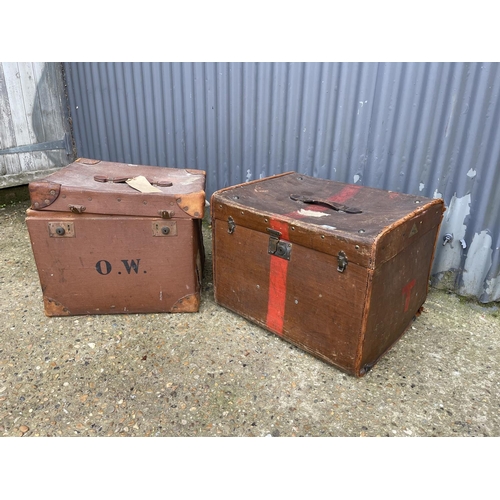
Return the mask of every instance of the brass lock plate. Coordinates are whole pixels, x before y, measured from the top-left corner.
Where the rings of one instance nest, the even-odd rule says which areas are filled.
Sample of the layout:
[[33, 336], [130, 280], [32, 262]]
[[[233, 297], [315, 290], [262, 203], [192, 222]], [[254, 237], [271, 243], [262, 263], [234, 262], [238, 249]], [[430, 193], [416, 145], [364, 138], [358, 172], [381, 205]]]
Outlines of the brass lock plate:
[[64, 221], [66, 222], [49, 222], [48, 224], [49, 236], [56, 238], [71, 238], [75, 237], [75, 233], [74, 222]]
[[157, 237], [172, 236], [177, 236], [177, 228], [176, 221], [169, 221], [163, 220], [161, 221], [154, 221], [152, 224], [152, 228], [153, 236]]

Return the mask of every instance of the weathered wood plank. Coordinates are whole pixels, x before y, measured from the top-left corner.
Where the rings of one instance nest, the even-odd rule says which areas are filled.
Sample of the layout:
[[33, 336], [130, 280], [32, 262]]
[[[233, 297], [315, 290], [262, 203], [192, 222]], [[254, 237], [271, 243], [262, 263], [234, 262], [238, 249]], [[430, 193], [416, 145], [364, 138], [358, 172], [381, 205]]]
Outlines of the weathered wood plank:
[[[10, 104], [12, 120], [15, 134], [15, 146], [19, 146], [28, 144], [32, 144], [29, 131], [28, 118], [31, 114], [26, 110], [22, 88], [21, 79], [20, 63], [4, 63], [4, 70], [6, 83], [7, 93]], [[32, 155], [28, 153], [22, 153], [17, 155], [21, 165], [21, 171], [27, 171], [36, 170]], [[7, 174], [18, 173], [7, 170]]]
[[42, 179], [51, 174], [59, 170], [59, 166], [58, 168], [52, 168], [35, 171], [28, 171], [5, 175], [0, 176], [0, 189], [28, 184], [33, 181]]
[[64, 91], [58, 63], [32, 63], [34, 74], [37, 80], [36, 99], [33, 116], [33, 128], [37, 138], [37, 142], [46, 142], [62, 139], [68, 128], [67, 124], [65, 124], [64, 115], [63, 93]]
[[[16, 142], [14, 126], [12, 119], [10, 104], [8, 97], [4, 67], [5, 63], [0, 63], [0, 114], [1, 118], [0, 123], [0, 149], [6, 149], [10, 147], [16, 146]], [[4, 175], [10, 172], [19, 172], [21, 168], [19, 159], [17, 155], [8, 155], [3, 157], [0, 156], [0, 175]]]

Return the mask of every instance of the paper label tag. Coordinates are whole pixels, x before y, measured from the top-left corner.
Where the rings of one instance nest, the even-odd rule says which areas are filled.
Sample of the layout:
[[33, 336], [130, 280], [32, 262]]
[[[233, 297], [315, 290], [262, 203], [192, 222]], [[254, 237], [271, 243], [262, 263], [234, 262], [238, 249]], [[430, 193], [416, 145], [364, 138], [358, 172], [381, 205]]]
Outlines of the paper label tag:
[[162, 192], [159, 188], [152, 186], [145, 176], [140, 175], [133, 178], [127, 180], [126, 183], [131, 187], [143, 193]]

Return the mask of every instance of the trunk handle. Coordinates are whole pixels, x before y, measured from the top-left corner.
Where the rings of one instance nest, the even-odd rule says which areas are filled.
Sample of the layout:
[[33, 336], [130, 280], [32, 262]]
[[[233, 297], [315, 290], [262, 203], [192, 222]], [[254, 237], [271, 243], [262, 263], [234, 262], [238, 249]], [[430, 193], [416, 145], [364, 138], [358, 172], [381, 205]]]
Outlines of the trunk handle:
[[304, 203], [308, 204], [312, 204], [321, 206], [325, 206], [334, 210], [352, 214], [362, 213], [362, 210], [354, 207], [349, 207], [345, 205], [331, 201], [327, 199], [312, 198], [307, 196], [301, 195], [291, 194], [290, 199]]
[[[94, 181], [104, 183], [108, 182], [117, 183], [125, 183], [131, 177], [110, 177], [103, 175], [94, 175]], [[154, 181], [148, 178], [148, 182], [153, 186], [168, 187], [172, 186], [172, 182], [168, 181]]]

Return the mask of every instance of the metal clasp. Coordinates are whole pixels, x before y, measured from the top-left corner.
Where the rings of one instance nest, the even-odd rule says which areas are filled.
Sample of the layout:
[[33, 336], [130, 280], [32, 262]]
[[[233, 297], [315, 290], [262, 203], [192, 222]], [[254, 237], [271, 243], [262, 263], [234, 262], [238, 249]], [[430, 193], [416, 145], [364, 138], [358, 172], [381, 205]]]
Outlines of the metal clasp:
[[69, 210], [73, 213], [83, 213], [86, 209], [86, 207], [82, 205], [69, 205]]
[[342, 251], [341, 250], [338, 254], [338, 266], [337, 270], [342, 273], [344, 272], [348, 264], [348, 260], [346, 254]]
[[278, 257], [282, 258], [286, 260], [290, 260], [292, 245], [291, 243], [280, 240], [281, 234], [279, 231], [269, 228], [265, 229], [268, 231], [270, 235], [268, 247], [268, 254], [274, 255]]
[[159, 210], [158, 213], [163, 219], [171, 219], [174, 215], [175, 214], [173, 210]]
[[228, 233], [232, 235], [235, 229], [236, 225], [233, 218], [230, 215], [228, 218]]

